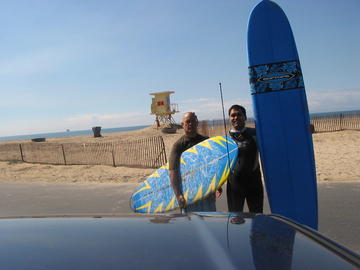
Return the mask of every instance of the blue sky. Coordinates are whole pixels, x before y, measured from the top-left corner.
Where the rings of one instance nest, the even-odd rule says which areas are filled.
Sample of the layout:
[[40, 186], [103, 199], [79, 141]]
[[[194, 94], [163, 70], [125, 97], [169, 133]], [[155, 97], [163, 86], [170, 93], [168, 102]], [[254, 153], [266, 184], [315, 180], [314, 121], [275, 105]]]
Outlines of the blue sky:
[[[0, 119], [1, 125], [0, 136], [87, 129], [98, 124], [104, 128], [152, 124], [155, 118], [150, 115], [151, 92], [176, 91], [171, 97], [171, 103], [177, 103], [181, 112], [196, 111], [200, 119], [217, 119], [222, 117], [218, 83], [222, 81], [225, 107], [238, 103], [245, 105], [251, 116], [252, 108], [248, 80], [248, 66], [246, 46], [247, 23], [251, 10], [260, 1], [250, 0], [116, 0], [46, 0], [3, 1], [0, 11]], [[321, 112], [359, 109], [360, 99], [360, 29], [360, 0], [329, 1], [323, 0], [304, 0], [300, 1], [278, 0], [277, 2], [287, 14], [295, 36], [304, 76], [310, 112]], [[180, 121], [181, 113], [174, 117]]]

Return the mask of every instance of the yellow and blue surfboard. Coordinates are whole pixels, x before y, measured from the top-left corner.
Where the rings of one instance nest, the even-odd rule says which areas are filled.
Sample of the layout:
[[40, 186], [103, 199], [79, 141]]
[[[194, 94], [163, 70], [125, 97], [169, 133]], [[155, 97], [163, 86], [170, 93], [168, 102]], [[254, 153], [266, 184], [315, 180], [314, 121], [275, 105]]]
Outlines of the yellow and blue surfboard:
[[[238, 155], [238, 148], [236, 142], [229, 137], [221, 136], [217, 136], [208, 139], [194, 146], [182, 153], [181, 157], [180, 166], [183, 193], [188, 204], [192, 204], [199, 200], [203, 199], [213, 193], [224, 184], [235, 165]], [[179, 207], [170, 181], [168, 163], [158, 169], [145, 180], [135, 191], [131, 197], [130, 204], [131, 209], [136, 212], [147, 213], [158, 213], [170, 211]]]

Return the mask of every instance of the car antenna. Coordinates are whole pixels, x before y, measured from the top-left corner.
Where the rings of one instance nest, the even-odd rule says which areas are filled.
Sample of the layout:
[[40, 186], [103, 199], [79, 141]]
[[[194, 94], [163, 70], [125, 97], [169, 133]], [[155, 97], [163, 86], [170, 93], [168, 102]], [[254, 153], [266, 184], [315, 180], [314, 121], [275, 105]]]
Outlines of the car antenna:
[[[224, 129], [226, 142], [227, 152], [229, 168], [230, 170], [230, 159], [228, 143], [227, 135], [226, 124], [225, 115], [224, 104], [223, 99], [222, 86], [221, 82], [219, 82], [219, 88], [221, 99], [222, 108], [223, 118]], [[230, 245], [229, 242], [229, 224], [231, 215], [228, 215], [227, 228], [226, 226], [227, 234], [227, 243], [228, 249]], [[231, 169], [230, 171], [230, 175], [232, 173]]]
[[[226, 124], [225, 115], [224, 104], [223, 99], [222, 86], [221, 82], [219, 82], [219, 88], [221, 99], [222, 108], [223, 118], [223, 122], [225, 135], [226, 143], [227, 152], [229, 168], [230, 170], [230, 159], [228, 143], [227, 135]], [[231, 174], [231, 169], [230, 172]]]

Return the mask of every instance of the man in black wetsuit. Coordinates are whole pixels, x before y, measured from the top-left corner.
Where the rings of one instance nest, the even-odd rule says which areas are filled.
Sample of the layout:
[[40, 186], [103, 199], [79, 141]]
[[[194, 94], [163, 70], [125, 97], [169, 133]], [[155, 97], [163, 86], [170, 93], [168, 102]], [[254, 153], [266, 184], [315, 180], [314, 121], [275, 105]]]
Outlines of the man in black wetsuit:
[[[197, 201], [196, 203], [189, 205], [186, 204], [186, 201], [182, 192], [181, 184], [182, 182], [180, 171], [180, 158], [182, 153], [193, 146], [207, 139], [207, 138], [197, 133], [198, 120], [196, 114], [193, 112], [186, 112], [183, 117], [182, 124], [185, 134], [177, 141], [175, 143], [172, 148], [169, 160], [169, 164], [170, 178], [173, 189], [178, 202], [181, 209], [185, 209], [187, 211], [216, 211], [215, 194], [212, 194], [203, 200]], [[220, 193], [217, 193], [217, 196], [220, 196]]]
[[239, 105], [232, 105], [229, 110], [229, 118], [232, 125], [232, 128], [229, 133], [232, 138], [237, 142], [239, 150], [238, 159], [237, 163], [227, 182], [227, 196], [228, 210], [232, 212], [242, 212], [244, 207], [245, 198], [250, 212], [257, 213], [263, 213], [263, 188], [258, 157], [258, 151], [256, 141], [256, 133], [254, 128], [245, 127], [246, 116], [246, 112], [245, 108]]

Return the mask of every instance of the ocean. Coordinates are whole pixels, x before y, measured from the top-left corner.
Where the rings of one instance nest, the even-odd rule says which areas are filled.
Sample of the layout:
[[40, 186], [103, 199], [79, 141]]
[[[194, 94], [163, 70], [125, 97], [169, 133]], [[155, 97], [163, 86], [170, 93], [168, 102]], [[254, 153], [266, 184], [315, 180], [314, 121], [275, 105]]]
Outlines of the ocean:
[[[63, 132], [45, 133], [44, 133], [25, 135], [12, 136], [0, 137], [0, 141], [20, 140], [24, 140], [38, 138], [52, 138], [67, 137], [72, 136], [89, 135], [93, 135], [93, 133], [92, 128], [88, 130], [67, 131]], [[107, 128], [101, 129], [101, 134], [120, 132], [131, 131], [142, 129], [150, 126], [148, 125], [144, 125], [140, 126], [123, 127], [115, 128]]]

